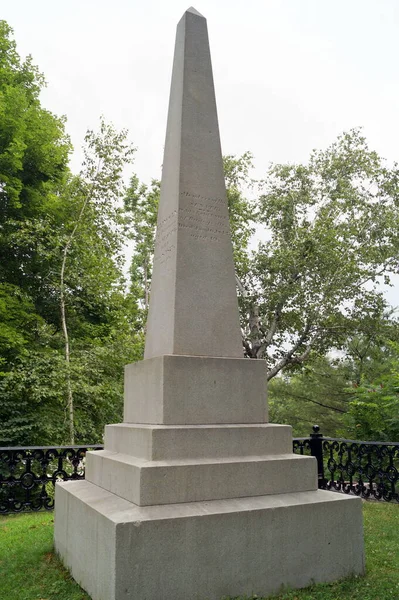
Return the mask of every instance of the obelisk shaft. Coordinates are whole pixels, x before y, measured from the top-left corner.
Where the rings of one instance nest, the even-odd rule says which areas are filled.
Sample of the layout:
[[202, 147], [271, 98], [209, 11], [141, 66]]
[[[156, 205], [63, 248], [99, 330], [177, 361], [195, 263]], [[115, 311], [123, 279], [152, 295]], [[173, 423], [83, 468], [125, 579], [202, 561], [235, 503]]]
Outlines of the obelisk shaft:
[[210, 53], [206, 19], [191, 8], [183, 16], [177, 27], [177, 32], [166, 137], [151, 294], [146, 339], [145, 358], [169, 354], [202, 356], [243, 357], [238, 310], [231, 238]]

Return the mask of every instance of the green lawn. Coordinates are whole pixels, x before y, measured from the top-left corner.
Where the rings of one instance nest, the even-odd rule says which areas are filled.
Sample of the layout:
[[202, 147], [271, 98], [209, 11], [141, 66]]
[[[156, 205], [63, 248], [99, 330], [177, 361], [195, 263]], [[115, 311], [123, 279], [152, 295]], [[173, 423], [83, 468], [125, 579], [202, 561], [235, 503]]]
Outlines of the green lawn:
[[[52, 541], [53, 535], [53, 513], [37, 513], [12, 516], [0, 517], [0, 600], [90, 600], [89, 596], [82, 591], [63, 568], [53, 553]], [[327, 585], [320, 585], [298, 591], [289, 592], [273, 598], [282, 600], [399, 600], [399, 505], [369, 503], [364, 505], [365, 530], [366, 536], [367, 574], [365, 578], [353, 578]]]

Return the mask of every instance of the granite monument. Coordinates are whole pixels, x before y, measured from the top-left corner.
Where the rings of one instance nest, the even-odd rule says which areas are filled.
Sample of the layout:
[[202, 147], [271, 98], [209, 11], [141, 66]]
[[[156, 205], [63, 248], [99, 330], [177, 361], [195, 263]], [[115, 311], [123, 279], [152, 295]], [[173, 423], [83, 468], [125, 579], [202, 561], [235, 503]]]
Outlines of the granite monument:
[[77, 582], [96, 600], [218, 600], [224, 596], [272, 594], [285, 586], [298, 587], [364, 572], [361, 500], [318, 490], [316, 460], [292, 454], [291, 427], [267, 423], [266, 368], [264, 361], [243, 359], [230, 230], [206, 19], [191, 7], [182, 17], [177, 29], [158, 218], [154, 264], [144, 361], [125, 367], [124, 423], [105, 426], [105, 450], [87, 453], [86, 480], [56, 484], [55, 548]]

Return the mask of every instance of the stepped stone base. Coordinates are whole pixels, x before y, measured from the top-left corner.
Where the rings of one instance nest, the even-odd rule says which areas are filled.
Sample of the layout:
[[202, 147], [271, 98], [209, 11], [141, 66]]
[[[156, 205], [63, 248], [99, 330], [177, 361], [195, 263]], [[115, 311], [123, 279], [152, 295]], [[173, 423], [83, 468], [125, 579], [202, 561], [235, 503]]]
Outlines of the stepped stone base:
[[249, 425], [179, 426], [134, 425], [124, 424], [106, 426], [105, 450], [86, 453], [86, 480], [140, 506], [192, 502], [315, 490], [317, 486], [317, 475], [316, 462], [313, 457], [299, 456], [292, 453], [291, 428], [272, 424]]
[[297, 588], [364, 572], [363, 532], [360, 499], [322, 491], [312, 491], [234, 499], [139, 507], [87, 481], [69, 482], [56, 484], [56, 513], [63, 517], [55, 519], [55, 542], [57, 551], [77, 582], [96, 600], [219, 600], [224, 596], [248, 595], [257, 594], [263, 596], [279, 592], [283, 586]]

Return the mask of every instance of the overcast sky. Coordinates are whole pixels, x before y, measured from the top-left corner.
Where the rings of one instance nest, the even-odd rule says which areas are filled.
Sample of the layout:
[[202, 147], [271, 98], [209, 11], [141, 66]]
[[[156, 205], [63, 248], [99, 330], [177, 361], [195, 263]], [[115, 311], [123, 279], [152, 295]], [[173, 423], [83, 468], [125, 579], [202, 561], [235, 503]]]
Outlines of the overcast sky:
[[[256, 176], [261, 178], [270, 162], [305, 161], [313, 148], [326, 148], [342, 131], [361, 125], [371, 146], [391, 162], [398, 159], [399, 119], [399, 4], [397, 0], [199, 0], [194, 5], [208, 20], [223, 153], [239, 154], [249, 149], [255, 156]], [[14, 30], [19, 52], [23, 56], [30, 53], [48, 81], [48, 86], [41, 96], [43, 105], [58, 115], [67, 115], [67, 129], [76, 148], [71, 167], [79, 169], [80, 148], [86, 128], [96, 128], [99, 116], [129, 130], [131, 139], [138, 148], [134, 170], [143, 181], [160, 176], [176, 24], [190, 4], [181, 0], [2, 0], [0, 18], [6, 19]], [[392, 303], [399, 304], [399, 292], [392, 291], [387, 295]]]

